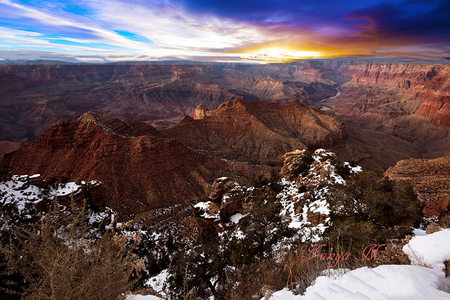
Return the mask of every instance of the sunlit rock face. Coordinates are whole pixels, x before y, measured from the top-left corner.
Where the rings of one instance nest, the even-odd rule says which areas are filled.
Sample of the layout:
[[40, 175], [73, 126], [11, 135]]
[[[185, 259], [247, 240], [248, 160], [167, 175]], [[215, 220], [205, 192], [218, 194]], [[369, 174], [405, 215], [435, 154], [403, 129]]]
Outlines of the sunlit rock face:
[[424, 203], [424, 212], [426, 216], [439, 216], [441, 212], [447, 212], [448, 208], [450, 196], [450, 156], [445, 156], [434, 159], [411, 159], [399, 161], [396, 165], [390, 168], [386, 171], [386, 175], [393, 180], [404, 180], [409, 182], [414, 186], [415, 190], [418, 194], [418, 198]]
[[165, 131], [169, 135], [176, 138], [184, 144], [195, 149], [202, 149], [207, 153], [221, 157], [228, 160], [235, 160], [252, 162], [260, 164], [280, 165], [279, 158], [285, 153], [298, 148], [307, 148], [330, 147], [342, 144], [346, 136], [345, 123], [333, 113], [321, 111], [312, 107], [303, 105], [295, 101], [280, 105], [264, 101], [248, 102], [238, 99], [223, 104], [216, 110], [206, 112], [203, 117], [195, 119], [188, 117], [184, 118], [180, 123]]
[[64, 178], [73, 181], [77, 179], [101, 181], [105, 188], [105, 201], [107, 205], [123, 214], [130, 214], [187, 202], [201, 198], [209, 191], [209, 186], [216, 178], [225, 174], [236, 174], [232, 178], [239, 178], [240, 182], [247, 184], [253, 182], [254, 178], [271, 176], [272, 168], [265, 166], [254, 166], [237, 162], [229, 162], [199, 153], [183, 145], [178, 141], [165, 135], [149, 125], [132, 120], [123, 120], [96, 113], [84, 113], [76, 122], [65, 120], [55, 123], [34, 141], [5, 156], [1, 163], [11, 174], [40, 174], [45, 179], [55, 178], [59, 179]]

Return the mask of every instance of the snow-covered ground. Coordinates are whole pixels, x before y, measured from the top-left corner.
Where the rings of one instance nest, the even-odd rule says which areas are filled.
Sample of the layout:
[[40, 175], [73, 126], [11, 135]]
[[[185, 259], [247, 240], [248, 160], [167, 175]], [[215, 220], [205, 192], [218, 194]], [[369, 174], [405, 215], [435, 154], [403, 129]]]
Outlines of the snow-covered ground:
[[367, 299], [400, 300], [413, 299], [417, 300], [440, 299], [450, 299], [450, 278], [445, 278], [443, 270], [443, 261], [450, 259], [450, 228], [429, 235], [421, 236], [416, 236], [404, 247], [404, 251], [416, 265], [383, 265], [372, 269], [365, 267], [351, 271], [339, 276], [321, 276], [316, 279], [313, 285], [308, 288], [304, 295], [295, 295], [290, 291], [286, 289], [273, 293], [268, 300], [303, 300], [328, 299], [332, 300], [347, 299]]
[[[19, 211], [22, 211], [28, 203], [32, 203], [36, 204], [46, 198], [67, 196], [73, 193], [75, 195], [81, 191], [82, 186], [86, 184], [86, 182], [82, 181], [80, 186], [74, 182], [60, 183], [55, 185], [51, 185], [47, 191], [32, 184], [30, 184], [30, 180], [40, 178], [39, 173], [31, 176], [25, 175], [13, 175], [11, 180], [0, 182], [0, 205], [13, 204], [17, 205]], [[88, 183], [91, 185], [101, 184], [97, 181], [93, 180]]]
[[[10, 180], [0, 182], [0, 207], [2, 206], [11, 205], [17, 207], [20, 214], [26, 213], [28, 218], [31, 218], [31, 214], [35, 205], [44, 200], [52, 200], [55, 198], [79, 194], [86, 185], [93, 186], [100, 185], [101, 182], [94, 180], [88, 182], [82, 181], [78, 184], [73, 182], [49, 184], [47, 189], [32, 184], [32, 180], [40, 179], [41, 183], [45, 182], [41, 178], [40, 174], [35, 174], [30, 176], [26, 175], [13, 175]], [[99, 223], [106, 218], [110, 218], [110, 225], [113, 224], [116, 213], [109, 208], [107, 206], [104, 211], [98, 212], [88, 211], [89, 220], [90, 224]]]
[[164, 285], [168, 275], [168, 270], [164, 270], [157, 275], [147, 280], [146, 285], [147, 286], [151, 287], [153, 290], [159, 293], [162, 293], [164, 290]]
[[[295, 295], [287, 289], [276, 292], [261, 299], [280, 300], [351, 300], [355, 299], [405, 300], [409, 299], [420, 300], [441, 300], [450, 299], [450, 278], [445, 278], [442, 262], [450, 258], [450, 228], [428, 235], [417, 235], [404, 247], [404, 251], [412, 259], [420, 257], [420, 260], [412, 260], [415, 265], [383, 265], [372, 269], [365, 267], [344, 273], [335, 271], [330, 274], [318, 277], [315, 281], [306, 291], [304, 295]], [[159, 300], [157, 296], [149, 296], [135, 295], [128, 296], [127, 300]], [[160, 282], [163, 275], [159, 274], [154, 280], [150, 278], [149, 283]], [[424, 264], [430, 266], [425, 268]]]
[[450, 299], [450, 288], [449, 279], [445, 279], [442, 272], [437, 272], [436, 270], [420, 266], [406, 265], [383, 265], [372, 269], [365, 267], [354, 270], [337, 277], [333, 277], [321, 276], [316, 279], [314, 284], [306, 290], [305, 295], [295, 295], [287, 289], [274, 293], [267, 299], [274, 300], [300, 300], [327, 299], [332, 300], [365, 299], [401, 300], [412, 299], [418, 300], [439, 299]]
[[421, 236], [415, 236], [408, 244], [404, 246], [403, 250], [408, 256], [412, 262], [412, 264], [428, 266], [441, 271], [444, 267], [443, 261], [450, 260], [450, 229], [446, 229], [429, 235]]

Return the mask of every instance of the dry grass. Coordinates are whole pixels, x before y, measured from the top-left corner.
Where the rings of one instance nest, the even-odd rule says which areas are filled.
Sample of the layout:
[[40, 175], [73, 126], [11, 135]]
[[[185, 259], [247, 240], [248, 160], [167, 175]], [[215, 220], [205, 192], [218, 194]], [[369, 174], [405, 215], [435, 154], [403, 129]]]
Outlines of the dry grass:
[[410, 260], [410, 264], [413, 265], [425, 267], [430, 268], [432, 268], [432, 266], [425, 262], [423, 257], [420, 254], [413, 250], [412, 249], [409, 245], [407, 245], [409, 252], [408, 257]]
[[86, 221], [84, 209], [72, 209], [70, 214], [61, 213], [56, 205], [35, 228], [23, 227], [13, 230], [16, 237], [16, 243], [1, 247], [10, 263], [10, 271], [23, 275], [23, 282], [28, 285], [21, 299], [116, 299], [132, 287], [133, 283], [130, 279], [133, 273], [137, 271], [137, 258], [129, 254], [129, 237], [119, 236], [110, 231], [99, 237], [94, 234]]
[[297, 294], [303, 294], [319, 275], [329, 275], [330, 265], [337, 264], [331, 269], [341, 270], [358, 268], [366, 265], [366, 262], [357, 261], [350, 257], [349, 260], [332, 261], [322, 260], [319, 257], [325, 252], [319, 250], [314, 258], [308, 260], [311, 256], [307, 246], [301, 244], [298, 248], [284, 253], [280, 257], [278, 261], [266, 260], [234, 273], [229, 279], [239, 283], [228, 294], [228, 299], [261, 299], [261, 297], [269, 297], [273, 291], [280, 290], [287, 287]]

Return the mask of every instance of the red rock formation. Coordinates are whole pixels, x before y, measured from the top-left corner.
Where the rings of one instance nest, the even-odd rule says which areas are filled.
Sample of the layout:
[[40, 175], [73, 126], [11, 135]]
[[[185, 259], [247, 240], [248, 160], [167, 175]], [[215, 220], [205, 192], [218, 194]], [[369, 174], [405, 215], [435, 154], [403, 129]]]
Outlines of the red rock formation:
[[414, 64], [388, 61], [382, 61], [366, 62], [357, 60], [344, 62], [334, 61], [323, 62], [328, 67], [333, 69], [339, 72], [341, 76], [350, 79], [350, 83], [385, 85], [389, 85], [406, 88], [413, 86], [420, 85], [427, 81], [437, 74], [443, 67], [442, 65]]
[[426, 216], [438, 216], [441, 211], [447, 211], [447, 208], [450, 202], [450, 157], [448, 156], [433, 159], [411, 159], [399, 161], [395, 166], [390, 168], [386, 171], [386, 175], [393, 180], [404, 180], [410, 182], [414, 187], [420, 200], [425, 203], [424, 212]]
[[15, 142], [3, 141], [1, 142], [0, 143], [0, 159], [4, 157], [2, 156], [6, 153], [8, 153], [18, 148], [19, 147], [19, 143]]
[[225, 175], [232, 177], [237, 176], [236, 180], [250, 183], [259, 176], [269, 176], [271, 168], [252, 166], [246, 164], [227, 162], [201, 154], [187, 148], [177, 141], [164, 135], [149, 125], [130, 120], [124, 121], [95, 113], [86, 113], [75, 122], [65, 120], [57, 122], [37, 138], [35, 142], [6, 155], [2, 161], [13, 174], [40, 174], [47, 179], [53, 177], [59, 178], [65, 177], [72, 181], [78, 178], [85, 180], [95, 179], [103, 182], [106, 192], [105, 203], [123, 214], [128, 214], [185, 202], [201, 198], [209, 191], [209, 186], [215, 178]]
[[450, 99], [450, 64], [439, 70], [436, 70], [435, 75], [418, 93], [418, 94], [426, 99], [418, 110], [418, 114], [424, 115], [432, 118], [432, 122], [438, 125], [450, 126], [450, 111], [449, 107]]
[[[330, 62], [329, 67], [339, 70], [342, 76], [350, 79], [341, 89], [352, 93], [349, 101], [369, 102], [382, 109], [372, 109], [370, 113], [380, 116], [396, 117], [404, 115], [417, 113], [421, 115], [431, 117], [431, 121], [436, 124], [448, 126], [450, 122], [450, 116], [446, 105], [450, 100], [450, 65], [434, 65], [399, 63], [388, 63], [384, 62], [364, 63], [353, 62], [345, 64], [335, 65]], [[352, 110], [353, 114], [360, 114], [368, 111], [363, 108], [360, 112]], [[346, 102], [344, 97], [340, 97], [339, 102]], [[385, 105], [393, 102], [397, 105]], [[341, 113], [348, 114], [344, 109]], [[363, 91], [358, 96], [357, 91]]]
[[202, 119], [207, 116], [210, 116], [211, 114], [211, 113], [208, 108], [204, 104], [200, 104], [195, 110], [193, 119]]
[[[362, 160], [364, 166], [387, 168], [399, 159], [419, 156], [418, 152], [430, 158], [442, 154], [450, 141], [449, 129], [450, 119], [448, 104], [450, 100], [449, 84], [450, 66], [417, 64], [388, 61], [310, 60], [290, 64], [270, 65], [201, 64], [195, 65], [178, 64], [80, 65], [61, 64], [35, 65], [0, 65], [0, 100], [2, 107], [0, 114], [0, 141], [11, 141], [18, 142], [23, 139], [33, 140], [53, 123], [61, 119], [75, 120], [86, 111], [95, 111], [121, 118], [131, 118], [162, 128], [166, 128], [177, 123], [186, 115], [194, 116], [197, 105], [204, 103], [207, 109], [213, 111], [221, 104], [238, 97], [253, 101], [262, 98], [269, 102], [285, 103], [294, 100], [302, 103], [327, 106], [346, 122], [360, 132], [345, 140], [346, 144], [356, 141], [357, 145], [352, 145], [336, 150], [340, 158], [350, 160]], [[281, 146], [274, 145], [272, 153], [262, 154], [277, 160], [275, 156], [294, 149], [286, 144], [297, 147], [297, 144], [286, 143], [285, 135]], [[227, 141], [217, 153], [226, 152], [225, 158], [241, 159], [230, 154], [243, 141]], [[290, 124], [282, 124], [278, 129], [268, 128], [278, 136]], [[336, 94], [335, 87], [339, 85], [340, 97], [318, 102]], [[242, 159], [248, 161], [251, 155], [248, 151]], [[395, 138], [401, 138], [410, 144], [400, 143]], [[210, 143], [217, 144], [214, 138], [210, 137]], [[430, 147], [433, 140], [441, 140]], [[360, 156], [355, 149], [363, 149]], [[250, 148], [243, 144], [240, 148]], [[253, 161], [261, 161], [258, 156]], [[202, 114], [208, 112], [203, 108]]]
[[231, 160], [236, 160], [267, 164], [279, 164], [279, 159], [284, 153], [301, 148], [330, 147], [342, 143], [346, 135], [344, 123], [332, 113], [323, 111], [303, 105], [295, 101], [286, 104], [280, 105], [263, 101], [253, 102], [246, 102], [236, 98], [234, 101], [223, 104], [209, 116], [196, 120], [190, 117], [186, 117], [177, 125], [164, 131], [175, 137], [187, 146], [205, 151], [211, 155], [219, 156]]
[[[209, 109], [215, 109], [222, 103], [238, 97], [253, 101], [263, 97], [268, 101], [282, 103], [295, 99], [307, 103], [331, 96], [334, 90], [330, 82], [324, 83], [318, 79], [298, 80], [308, 78], [307, 74], [313, 73], [311, 68], [303, 75], [303, 67], [287, 65], [274, 67], [231, 65], [193, 65], [171, 64], [152, 65], [148, 63], [124, 65], [79, 65], [63, 64], [59, 65], [55, 62], [51, 64], [25, 65], [0, 65], [0, 102], [2, 106], [0, 113], [0, 140], [17, 142], [25, 138], [33, 140], [53, 123], [61, 119], [69, 119], [73, 121], [87, 111], [94, 111], [121, 118], [130, 118], [157, 126], [161, 128], [176, 124], [186, 115], [193, 115], [195, 107], [201, 103], [205, 103]], [[275, 75], [278, 79], [270, 77]]]
[[[335, 70], [348, 80], [339, 87], [341, 95], [335, 98], [324, 100], [321, 104], [329, 108], [346, 121], [347, 125], [348, 138], [345, 142], [345, 146], [334, 150], [342, 160], [358, 160], [362, 166], [386, 169], [401, 159], [424, 157], [434, 157], [443, 155], [448, 149], [450, 127], [446, 127], [450, 122], [447, 104], [450, 98], [449, 89], [450, 65], [427, 65], [382, 61], [375, 62], [341, 61], [323, 61], [326, 67]], [[369, 156], [363, 157], [353, 150], [354, 146], [365, 151]]]

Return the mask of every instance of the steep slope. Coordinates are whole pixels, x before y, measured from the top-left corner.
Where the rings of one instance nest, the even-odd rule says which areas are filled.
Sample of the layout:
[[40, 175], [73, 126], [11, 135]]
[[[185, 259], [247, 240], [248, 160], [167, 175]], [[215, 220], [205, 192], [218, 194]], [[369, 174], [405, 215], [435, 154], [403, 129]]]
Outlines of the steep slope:
[[[394, 156], [383, 154], [384, 158], [376, 163], [386, 168], [396, 160], [414, 157], [430, 158], [442, 155], [448, 150], [450, 128], [447, 125], [447, 104], [449, 97], [450, 81], [449, 77], [450, 65], [414, 64], [402, 62], [384, 61], [365, 62], [357, 61], [328, 61], [323, 64], [334, 70], [348, 80], [339, 87], [340, 96], [319, 102], [325, 107], [333, 111], [347, 122], [349, 135], [360, 144], [376, 144], [375, 137], [392, 153], [398, 152]], [[375, 153], [371, 152], [371, 156], [376, 157]]]
[[267, 101], [281, 103], [296, 100], [306, 103], [331, 96], [334, 92], [333, 82], [325, 80], [318, 70], [302, 66], [280, 65], [270, 67], [227, 64], [194, 64], [188, 65], [180, 63], [164, 64], [139, 63], [124, 65], [83, 65], [59, 64], [53, 62], [49, 64], [23, 65], [0, 64], [0, 141], [12, 141], [17, 142], [25, 138], [33, 140], [53, 123], [61, 119], [69, 119], [74, 121], [86, 111], [95, 111], [121, 118], [131, 118], [163, 128], [177, 123], [186, 115], [192, 115], [198, 104], [205, 103], [209, 109], [215, 109], [222, 103], [238, 97], [253, 101], [263, 98]]
[[106, 203], [113, 209], [124, 214], [135, 213], [155, 208], [164, 207], [197, 199], [205, 194], [214, 179], [221, 176], [230, 176], [241, 182], [250, 182], [260, 176], [270, 176], [271, 171], [269, 167], [227, 162], [201, 154], [187, 148], [177, 141], [167, 137], [149, 125], [131, 120], [124, 121], [103, 115], [89, 112], [80, 117], [76, 122], [65, 120], [55, 123], [32, 143], [6, 155], [2, 162], [12, 174], [41, 174], [44, 179], [64, 177], [72, 181], [78, 179], [87, 180], [100, 180], [106, 189]]
[[340, 115], [355, 116], [366, 114], [396, 117], [404, 115], [414, 114], [424, 100], [427, 93], [424, 92], [431, 83], [434, 77], [446, 68], [444, 65], [429, 65], [387, 62], [366, 62], [350, 61], [345, 63], [340, 64], [328, 62], [327, 66], [338, 71], [342, 77], [347, 78], [347, 82], [339, 87], [342, 93], [339, 99], [331, 99], [324, 104], [335, 105], [336, 112]]
[[424, 212], [427, 216], [439, 215], [441, 211], [447, 211], [450, 203], [450, 156], [445, 156], [434, 159], [414, 159], [400, 160], [397, 164], [386, 171], [386, 175], [393, 180], [404, 180], [409, 182], [414, 186], [420, 200], [425, 203]]
[[303, 105], [295, 101], [279, 105], [260, 100], [256, 102], [247, 102], [239, 99], [222, 104], [216, 111], [208, 111], [203, 105], [197, 109], [196, 116], [204, 117], [198, 120], [187, 116], [178, 124], [164, 131], [169, 135], [176, 138], [186, 145], [213, 155], [222, 157], [231, 160], [236, 160], [275, 165], [280, 165], [280, 158], [284, 153], [301, 148], [307, 148], [330, 147], [342, 143], [346, 136], [344, 123], [332, 113], [321, 111], [317, 109]]
[[418, 94], [427, 99], [422, 104], [416, 113], [432, 118], [432, 122], [438, 125], [450, 126], [450, 64], [441, 69], [435, 69], [434, 72], [435, 76], [420, 90]]

